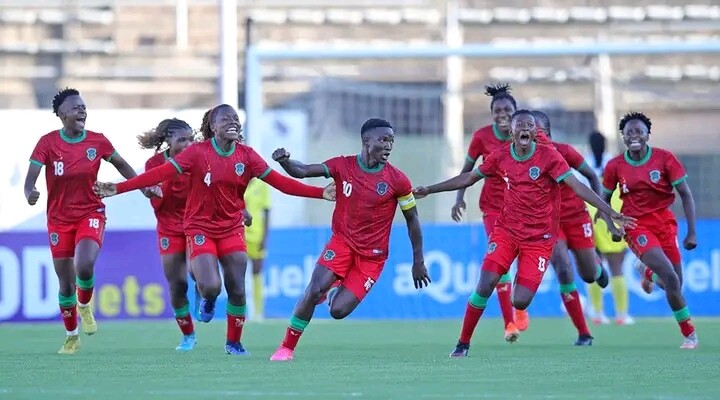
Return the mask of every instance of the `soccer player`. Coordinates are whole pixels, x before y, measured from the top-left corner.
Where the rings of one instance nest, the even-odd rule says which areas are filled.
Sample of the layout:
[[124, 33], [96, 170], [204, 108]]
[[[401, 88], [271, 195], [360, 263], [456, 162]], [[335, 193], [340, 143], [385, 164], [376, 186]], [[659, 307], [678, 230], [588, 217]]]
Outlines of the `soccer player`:
[[467, 357], [472, 334], [487, 304], [488, 300], [503, 274], [507, 273], [511, 263], [517, 256], [518, 266], [512, 298], [514, 308], [526, 309], [537, 291], [548, 265], [558, 234], [559, 183], [563, 182], [568, 185], [580, 196], [606, 213], [603, 217], [614, 219], [624, 224], [631, 224], [633, 220], [615, 212], [590, 189], [576, 179], [567, 163], [552, 146], [535, 143], [536, 127], [535, 120], [529, 110], [519, 110], [513, 114], [511, 121], [512, 143], [494, 151], [474, 171], [463, 173], [446, 181], [427, 187], [418, 187], [413, 191], [419, 199], [433, 193], [455, 190], [470, 186], [486, 176], [500, 176], [506, 186], [503, 209], [490, 236], [487, 253], [482, 265], [479, 282], [469, 299], [459, 340], [450, 357]]
[[618, 186], [623, 203], [622, 212], [637, 219], [637, 227], [627, 230], [625, 237], [629, 246], [644, 265], [642, 286], [647, 293], [652, 292], [653, 281], [664, 288], [668, 302], [684, 338], [682, 349], [695, 349], [698, 345], [698, 338], [682, 293], [682, 263], [677, 238], [677, 220], [670, 209], [675, 199], [673, 189], [678, 190], [689, 229], [683, 243], [684, 249], [691, 250], [697, 246], [695, 207], [692, 193], [686, 181], [687, 175], [680, 161], [669, 151], [647, 145], [652, 127], [650, 119], [642, 113], [632, 112], [623, 116], [618, 125], [627, 149], [623, 154], [612, 159], [607, 165], [603, 179], [606, 202]]
[[261, 321], [264, 317], [264, 302], [262, 273], [264, 261], [267, 255], [266, 248], [268, 234], [270, 214], [270, 190], [266, 183], [258, 179], [254, 179], [250, 181], [244, 197], [246, 205], [246, 209], [252, 217], [252, 223], [246, 228], [245, 232], [247, 244], [247, 253], [252, 265], [253, 281], [253, 297], [255, 308], [255, 318]]
[[[189, 310], [186, 252], [187, 245], [183, 229], [186, 201], [190, 186], [190, 174], [184, 173], [161, 183], [162, 197], [153, 197], [151, 201], [157, 221], [158, 244], [163, 270], [169, 286], [170, 298], [176, 321], [183, 335], [182, 340], [175, 350], [182, 351], [190, 351], [196, 346], [196, 339], [192, 317]], [[153, 149], [157, 152], [145, 164], [146, 171], [161, 165], [187, 148], [194, 140], [194, 132], [187, 122], [175, 118], [162, 120], [157, 127], [137, 137], [141, 148]]]
[[[592, 222], [584, 201], [567, 185], [563, 184], [560, 188], [561, 207], [559, 217], [559, 234], [550, 261], [555, 271], [560, 287], [561, 297], [566, 310], [578, 332], [577, 346], [587, 346], [592, 345], [593, 338], [587, 325], [580, 300], [574, 280], [574, 272], [568, 256], [568, 249], [573, 252], [578, 270], [583, 281], [590, 283], [597, 282], [600, 287], [605, 288], [609, 282], [608, 272], [598, 262], [595, 251], [595, 244], [593, 238]], [[598, 177], [585, 161], [583, 156], [570, 145], [553, 141], [552, 144], [571, 168], [577, 171], [588, 180], [596, 193], [602, 195], [601, 185]], [[542, 131], [552, 140], [550, 119], [546, 114], [533, 109], [532, 114], [535, 119], [537, 128]], [[619, 231], [612, 224], [612, 229], [619, 235]]]
[[40, 138], [30, 158], [30, 164], [24, 186], [25, 197], [30, 205], [36, 204], [41, 193], [34, 186], [44, 165], [48, 193], [47, 206], [48, 231], [54, 267], [59, 281], [59, 304], [67, 335], [64, 343], [59, 350], [59, 354], [73, 354], [78, 350], [80, 343], [77, 318], [80, 313], [83, 330], [87, 335], [95, 334], [98, 328], [90, 305], [94, 286], [94, 265], [103, 242], [105, 223], [105, 207], [100, 198], [92, 191], [102, 160], [108, 161], [127, 179], [136, 175], [133, 169], [116, 151], [108, 139], [102, 134], [84, 129], [87, 115], [86, 105], [78, 90], [66, 87], [55, 95], [52, 102], [53, 113], [61, 120], [62, 128], [51, 132]]
[[203, 322], [209, 322], [214, 314], [215, 301], [221, 290], [221, 279], [217, 266], [219, 261], [222, 266], [226, 291], [228, 295], [227, 316], [226, 354], [243, 355], [249, 354], [241, 344], [242, 331], [245, 320], [246, 301], [245, 294], [245, 276], [247, 261], [243, 222], [244, 192], [251, 178], [259, 178], [285, 193], [304, 197], [334, 200], [334, 185], [324, 188], [308, 186], [273, 171], [253, 149], [238, 142], [241, 127], [237, 113], [230, 105], [222, 104], [207, 111], [203, 119], [201, 130], [204, 140], [189, 147], [160, 166], [149, 170], [135, 178], [117, 184], [96, 182], [95, 189], [103, 198], [167, 181], [178, 174], [189, 173], [190, 189], [187, 197], [183, 229], [189, 246], [190, 262], [202, 297], [201, 314]]
[[358, 155], [334, 157], [321, 164], [306, 164], [290, 159], [290, 154], [284, 149], [277, 149], [272, 155], [290, 175], [297, 178], [314, 177], [332, 177], [338, 189], [337, 198], [332, 220], [332, 235], [318, 260], [304, 295], [296, 305], [281, 345], [271, 357], [271, 361], [288, 361], [293, 359], [293, 354], [298, 341], [311, 320], [315, 307], [327, 296], [331, 316], [336, 319], [345, 318], [358, 306], [379, 278], [388, 255], [389, 234], [398, 204], [406, 220], [413, 251], [412, 277], [416, 288], [426, 286], [431, 282], [423, 260], [422, 232], [411, 184], [405, 174], [387, 161], [394, 144], [394, 130], [388, 121], [372, 117], [361, 126], [362, 149]]

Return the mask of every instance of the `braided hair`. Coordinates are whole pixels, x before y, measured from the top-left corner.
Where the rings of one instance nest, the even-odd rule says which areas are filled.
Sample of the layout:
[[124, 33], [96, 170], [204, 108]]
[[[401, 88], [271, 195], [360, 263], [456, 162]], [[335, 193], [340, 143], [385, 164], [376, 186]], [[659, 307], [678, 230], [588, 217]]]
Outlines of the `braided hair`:
[[138, 143], [141, 148], [148, 149], [155, 149], [156, 152], [159, 152], [170, 136], [170, 131], [175, 130], [186, 129], [193, 130], [188, 123], [182, 120], [175, 118], [163, 120], [154, 128], [145, 132], [142, 134], [137, 136]]
[[490, 105], [490, 109], [492, 110], [495, 102], [499, 100], [506, 99], [510, 101], [513, 106], [513, 108], [517, 109], [517, 104], [515, 98], [510, 94], [511, 88], [508, 83], [503, 83], [505, 84], [488, 85], [484, 88], [486, 88], [485, 95], [492, 97]]

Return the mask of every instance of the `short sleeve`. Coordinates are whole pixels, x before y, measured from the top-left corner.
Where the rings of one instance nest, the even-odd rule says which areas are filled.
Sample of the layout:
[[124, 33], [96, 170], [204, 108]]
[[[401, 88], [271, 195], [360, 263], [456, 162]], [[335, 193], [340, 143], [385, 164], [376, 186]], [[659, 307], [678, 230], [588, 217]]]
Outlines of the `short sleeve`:
[[251, 176], [255, 178], [262, 179], [268, 175], [272, 169], [268, 165], [266, 161], [252, 148], [248, 147], [248, 165]]
[[610, 194], [614, 192], [618, 184], [617, 168], [617, 164], [611, 161], [607, 164], [603, 173], [603, 192]]
[[688, 176], [685, 169], [677, 157], [673, 153], [668, 152], [666, 157], [665, 168], [668, 177], [673, 187], [678, 185], [686, 180]]
[[569, 176], [572, 175], [572, 171], [570, 167], [563, 157], [560, 154], [560, 153], [548, 147], [549, 151], [548, 150], [547, 162], [547, 166], [546, 170], [549, 175], [557, 182], [561, 182]]
[[110, 162], [117, 153], [114, 147], [107, 137], [103, 135], [100, 135], [101, 140], [100, 149], [100, 154], [104, 160]]
[[331, 178], [331, 177], [335, 178], [339, 177], [339, 171], [341, 170], [341, 166], [343, 161], [343, 157], [336, 157], [327, 160], [321, 164], [325, 169], [325, 178]]
[[483, 153], [484, 147], [483, 143], [481, 139], [481, 135], [476, 132], [473, 136], [469, 145], [466, 157], [466, 161], [474, 163], [478, 160]]
[[184, 172], [190, 171], [195, 163], [195, 160], [199, 150], [202, 147], [198, 144], [193, 144], [183, 151], [168, 161], [176, 168], [177, 172], [181, 174]]
[[573, 147], [569, 145], [565, 145], [565, 151], [563, 155], [565, 160], [571, 168], [578, 170], [586, 163], [584, 157]]
[[49, 151], [47, 140], [47, 136], [43, 136], [38, 142], [35, 147], [30, 157], [30, 163], [41, 167], [46, 165], [48, 159]]
[[[473, 171], [478, 175], [483, 178], [489, 176], [498, 175], [498, 158], [500, 154], [501, 149], [496, 149], [483, 159], [483, 162]], [[502, 148], [505, 149], [505, 147]]]
[[416, 202], [412, 190], [412, 185], [410, 181], [406, 175], [399, 170], [395, 178], [394, 186], [394, 190], [398, 203], [398, 204], [403, 211], [409, 210], [416, 206]]

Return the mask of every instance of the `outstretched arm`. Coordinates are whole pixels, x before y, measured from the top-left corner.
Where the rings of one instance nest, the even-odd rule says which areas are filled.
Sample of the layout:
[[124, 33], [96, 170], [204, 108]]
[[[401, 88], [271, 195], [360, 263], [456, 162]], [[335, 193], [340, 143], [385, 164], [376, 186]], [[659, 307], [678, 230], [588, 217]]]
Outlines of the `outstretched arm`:
[[156, 185], [161, 182], [170, 178], [177, 174], [182, 172], [180, 168], [172, 160], [149, 170], [128, 180], [116, 184], [96, 182], [94, 189], [97, 194], [101, 197], [107, 197], [150, 186]]
[[[403, 205], [403, 198], [400, 199], [402, 211], [406, 221], [409, 236], [413, 252], [413, 262], [412, 273], [415, 288], [427, 287], [431, 281], [426, 267], [424, 263], [422, 230], [417, 209], [414, 203], [413, 195], [409, 194], [406, 198], [408, 198], [407, 205]], [[412, 205], [409, 204], [411, 200]]]
[[462, 173], [461, 174], [442, 182], [426, 187], [420, 187], [415, 189], [414, 192], [417, 198], [422, 198], [430, 194], [451, 191], [466, 188], [474, 184], [484, 177], [478, 170], [474, 170], [474, 171]]
[[328, 168], [323, 164], [305, 164], [299, 161], [290, 159], [290, 153], [283, 148], [281, 148], [274, 151], [272, 155], [273, 160], [277, 161], [286, 172], [291, 176], [298, 179], [313, 177], [330, 177]]
[[[579, 181], [577, 179], [574, 175], [570, 174], [562, 181], [567, 185], [572, 188], [574, 192], [584, 200], [592, 205], [600, 212], [604, 213], [612, 219], [617, 221], [623, 225], [623, 226], [634, 227], [635, 218], [624, 216], [614, 211], [607, 202], [603, 201], [598, 195], [585, 185]], [[611, 227], [612, 221], [605, 221], [611, 223], [607, 225]]]
[[681, 199], [683, 208], [687, 223], [687, 235], [684, 244], [685, 249], [692, 250], [697, 246], [696, 231], [696, 223], [695, 202], [690, 188], [686, 181], [683, 181], [675, 186], [678, 193]]
[[[334, 201], [334, 190], [331, 190], [327, 187], [324, 189], [320, 187], [306, 185], [302, 183], [286, 177], [275, 171], [269, 168], [268, 170], [260, 179], [284, 193], [295, 196], [321, 199], [324, 198], [330, 201]], [[334, 186], [332, 184], [328, 186]]]

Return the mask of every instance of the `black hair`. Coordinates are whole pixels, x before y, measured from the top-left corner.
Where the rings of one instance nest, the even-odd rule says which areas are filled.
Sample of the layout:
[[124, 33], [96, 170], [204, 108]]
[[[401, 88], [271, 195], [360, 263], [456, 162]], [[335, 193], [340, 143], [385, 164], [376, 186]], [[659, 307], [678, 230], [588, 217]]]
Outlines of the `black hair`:
[[541, 111], [537, 110], [532, 110], [531, 113], [535, 119], [538, 126], [549, 136], [551, 136], [551, 124], [548, 115]]
[[157, 126], [157, 127], [147, 131], [142, 134], [137, 136], [138, 142], [141, 148], [150, 149], [155, 149], [155, 151], [159, 151], [163, 145], [170, 136], [170, 131], [175, 130], [186, 129], [193, 130], [188, 123], [182, 120], [175, 118], [162, 120]]
[[595, 164], [595, 168], [602, 168], [603, 154], [605, 153], [606, 145], [606, 139], [604, 135], [598, 131], [594, 131], [589, 135], [589, 140], [590, 148], [594, 158]]
[[627, 123], [632, 120], [638, 120], [645, 124], [648, 130], [648, 133], [650, 133], [652, 124], [650, 119], [646, 115], [641, 112], [632, 112], [632, 111], [625, 114], [621, 119], [619, 123], [619, 128], [622, 133]]
[[59, 108], [62, 103], [68, 98], [66, 97], [75, 96], [79, 96], [80, 94], [78, 90], [73, 88], [66, 87], [55, 94], [52, 101], [52, 108], [55, 115], [58, 116]]
[[361, 136], [367, 132], [376, 128], [389, 128], [395, 130], [392, 126], [389, 121], [379, 118], [370, 118], [362, 125], [361, 130]]
[[526, 109], [522, 109], [515, 111], [512, 115], [511, 120], [515, 118], [520, 115], [529, 115], [535, 119], [535, 117], [532, 112]]
[[511, 88], [507, 82], [503, 84], [489, 85], [485, 86], [485, 94], [492, 97], [490, 105], [490, 109], [492, 110], [495, 102], [499, 100], [506, 99], [510, 101], [515, 109], [517, 109], [517, 104], [515, 98], [510, 94]]
[[204, 115], [201, 124], [200, 130], [203, 140], [207, 140], [211, 139], [214, 135], [211, 128], [215, 117], [216, 112], [220, 109], [224, 107], [228, 107], [232, 108], [232, 106], [225, 104], [221, 104], [209, 109]]

